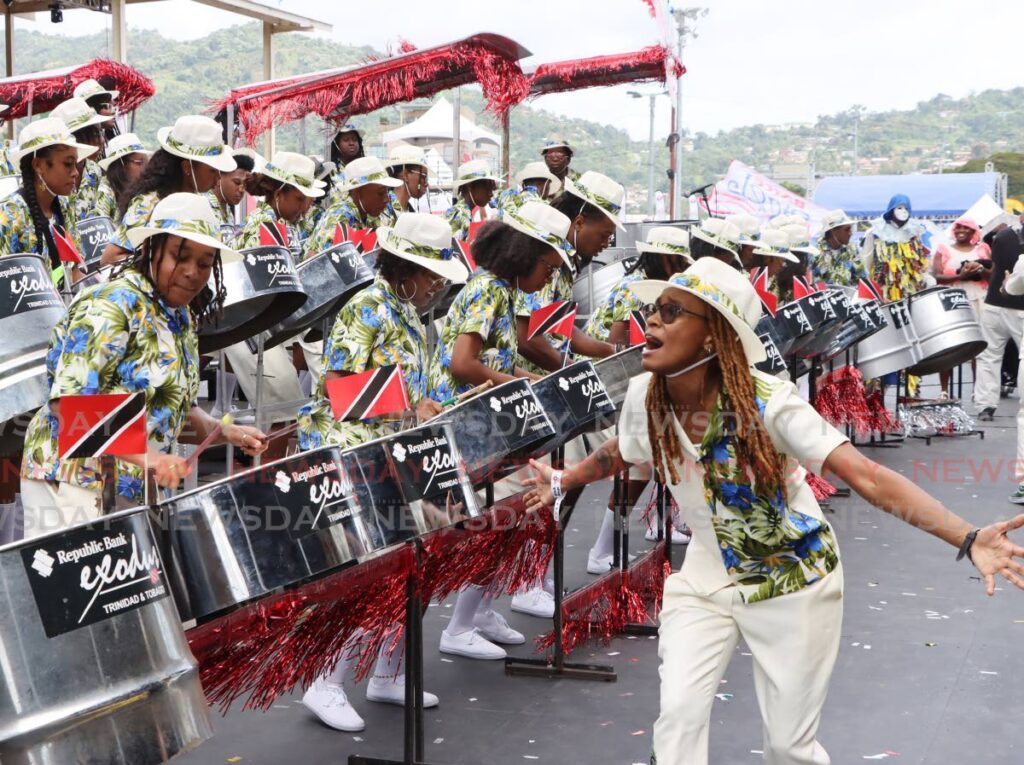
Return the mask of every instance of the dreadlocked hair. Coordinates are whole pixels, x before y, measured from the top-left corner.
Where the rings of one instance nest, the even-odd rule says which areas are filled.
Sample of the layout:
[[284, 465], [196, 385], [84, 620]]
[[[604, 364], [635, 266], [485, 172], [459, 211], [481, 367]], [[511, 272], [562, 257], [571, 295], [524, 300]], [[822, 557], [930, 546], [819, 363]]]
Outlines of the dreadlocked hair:
[[[785, 461], [772, 442], [758, 410], [753, 379], [741, 342], [728, 322], [718, 311], [711, 310], [707, 319], [716, 354], [716, 362], [722, 378], [723, 415], [727, 432], [731, 433], [737, 461], [740, 468], [752, 481], [759, 493], [781, 493], [784, 503], [787, 498], [785, 475]], [[655, 373], [649, 386], [645, 402], [648, 415], [648, 431], [653, 461], [660, 482], [665, 483], [666, 475], [676, 484], [681, 480], [677, 466], [683, 463], [683, 451], [675, 429], [670, 424], [674, 413], [665, 376]]]
[[[158, 234], [149, 238], [116, 268], [111, 278], [115, 278], [130, 270], [140, 273], [152, 287], [155, 294], [158, 289], [151, 273], [158, 271], [163, 259], [168, 253], [167, 242], [170, 234]], [[226, 296], [220, 251], [218, 249], [213, 265], [214, 289], [206, 285], [188, 306], [197, 329], [216, 320], [220, 316]], [[181, 239], [178, 245], [178, 252], [183, 248], [185, 239]]]
[[142, 174], [134, 183], [130, 185], [118, 203], [119, 214], [123, 216], [134, 197], [156, 191], [160, 199], [181, 190], [184, 184], [184, 174], [182, 168], [182, 158], [173, 155], [161, 148], [155, 151], [148, 161]]
[[[22, 182], [22, 193], [29, 209], [40, 254], [45, 253], [49, 223], [40, 206], [36, 191], [36, 185], [37, 177], [32, 164], [34, 157], [47, 158], [52, 152], [53, 147], [45, 147], [32, 154], [25, 155], [21, 158], [19, 164]], [[59, 210], [59, 199], [53, 199], [53, 206], [55, 210]]]

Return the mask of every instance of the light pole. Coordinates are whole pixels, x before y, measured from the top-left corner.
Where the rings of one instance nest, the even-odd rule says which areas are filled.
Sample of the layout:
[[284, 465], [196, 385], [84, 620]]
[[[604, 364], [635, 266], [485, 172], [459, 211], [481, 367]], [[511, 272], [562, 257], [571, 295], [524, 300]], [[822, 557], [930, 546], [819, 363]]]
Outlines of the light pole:
[[659, 96], [667, 94], [667, 91], [645, 94], [638, 91], [628, 91], [628, 95], [633, 98], [640, 99], [645, 97], [649, 98], [650, 109], [649, 128], [648, 161], [648, 219], [653, 220], [655, 216], [655, 153], [654, 142], [655, 120], [655, 99]]
[[[682, 121], [682, 76], [676, 79], [675, 131], [677, 138], [675, 149], [675, 160], [673, 170], [673, 204], [672, 218], [678, 220], [688, 215], [687, 205], [682, 198], [682, 140], [683, 136]], [[681, 8], [672, 9], [672, 14], [676, 21], [678, 34], [677, 43], [677, 62], [683, 66], [683, 50], [686, 44], [687, 37], [698, 38], [695, 29], [689, 23], [707, 15], [709, 9], [697, 7]]]

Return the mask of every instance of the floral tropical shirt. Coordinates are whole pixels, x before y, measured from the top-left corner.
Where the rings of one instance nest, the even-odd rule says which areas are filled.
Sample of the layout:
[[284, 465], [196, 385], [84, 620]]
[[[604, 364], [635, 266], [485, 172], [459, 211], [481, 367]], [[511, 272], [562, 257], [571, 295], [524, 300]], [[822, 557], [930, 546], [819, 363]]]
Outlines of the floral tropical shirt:
[[812, 258], [810, 266], [814, 282], [823, 281], [831, 285], [856, 286], [860, 280], [867, 278], [866, 271], [859, 251], [849, 243], [837, 249], [832, 248], [827, 242], [825, 237], [821, 237], [816, 244], [821, 254], [816, 258]]
[[521, 189], [517, 188], [510, 188], [503, 191], [499, 194], [496, 200], [496, 206], [500, 210], [517, 207], [528, 201], [535, 201], [548, 203], [548, 200], [541, 196], [538, 192], [537, 188], [533, 186], [526, 186]]
[[614, 322], [628, 322], [633, 311], [641, 310], [642, 306], [640, 299], [628, 288], [629, 284], [645, 279], [646, 275], [639, 269], [628, 274], [616, 285], [603, 303], [599, 305], [586, 324], [584, 331], [589, 336], [607, 343]]
[[[239, 250], [249, 249], [260, 246], [260, 229], [263, 224], [274, 226], [279, 220], [277, 215], [267, 202], [261, 201], [246, 220], [244, 225], [234, 242], [234, 249]], [[302, 238], [299, 226], [286, 222], [289, 246], [294, 247], [296, 252], [301, 253]]]
[[347, 448], [397, 432], [400, 428], [400, 422], [383, 418], [362, 422], [340, 422], [334, 419], [325, 386], [327, 371], [358, 373], [394, 364], [399, 364], [412, 407], [427, 397], [428, 351], [423, 325], [411, 304], [398, 298], [388, 282], [378, 275], [373, 284], [356, 294], [339, 312], [324, 348], [322, 363], [323, 370], [311, 403], [301, 408], [298, 414], [298, 437], [300, 448], [306, 450], [328, 445], [340, 445]]
[[352, 202], [351, 198], [347, 194], [325, 209], [313, 232], [305, 241], [303, 259], [307, 259], [333, 245], [336, 228], [339, 223], [351, 229], [377, 229], [383, 226], [392, 226], [394, 222], [393, 213], [386, 209], [380, 216], [364, 216]]
[[[49, 247], [44, 237], [42, 243], [38, 239], [29, 209], [28, 204], [20, 193], [14, 191], [0, 202], [0, 257], [7, 254], [34, 253], [44, 255], [55, 282], [59, 285], [64, 269], [53, 270], [53, 263], [58, 261], [57, 253], [49, 253]], [[60, 211], [66, 230], [80, 253], [82, 249], [77, 229], [77, 219], [69, 197], [57, 197]]]
[[87, 217], [93, 217], [102, 216], [107, 217], [113, 222], [115, 226], [119, 224], [118, 212], [115, 193], [106, 175], [103, 175], [100, 179], [97, 189], [93, 207]]
[[78, 221], [95, 216], [94, 210], [101, 182], [104, 178], [103, 170], [93, 159], [86, 159], [84, 166], [76, 191], [70, 196]]
[[[573, 288], [573, 275], [570, 269], [563, 267], [555, 278], [547, 282], [539, 292], [527, 293], [516, 290], [515, 311], [517, 317], [528, 317], [537, 310], [557, 301], [572, 300]], [[556, 334], [547, 334], [547, 339], [557, 351], [571, 361], [571, 338]], [[549, 372], [529, 361], [521, 355], [517, 355], [516, 365], [536, 374], [544, 375]]]
[[130, 202], [123, 216], [119, 222], [117, 230], [111, 240], [112, 244], [130, 252], [134, 252], [134, 248], [130, 242], [127, 235], [129, 231], [137, 227], [146, 225], [149, 221], [152, 212], [159, 200], [158, 192], [153, 191], [134, 197]]
[[[832, 528], [823, 520], [800, 512], [788, 506], [780, 490], [773, 495], [755, 491], [748, 477], [737, 462], [733, 435], [723, 422], [721, 398], [716, 404], [700, 446], [700, 462], [704, 469], [704, 493], [723, 562], [728, 573], [738, 585], [757, 585], [757, 590], [745, 600], [751, 603], [798, 591], [822, 578], [839, 565], [838, 547]], [[773, 391], [772, 383], [755, 376], [755, 396], [760, 415], [764, 417], [766, 404]]]
[[[170, 308], [156, 295], [148, 281], [136, 271], [127, 271], [123, 275], [80, 293], [52, 334], [46, 363], [51, 402], [66, 395], [145, 392], [149, 445], [169, 453], [195, 404], [199, 386], [198, 339], [187, 307]], [[21, 476], [26, 478], [63, 482], [98, 491], [102, 488], [102, 477], [98, 460], [57, 460], [57, 419], [45, 405], [36, 413], [27, 430]], [[142, 469], [117, 460], [118, 495], [134, 501], [142, 498]]]
[[[468, 236], [470, 223], [472, 219], [472, 211], [464, 198], [460, 195], [455, 204], [446, 210], [444, 217], [452, 229], [454, 239], [462, 241], [466, 240]], [[492, 198], [487, 207], [492, 210], [497, 208], [497, 200]]]
[[513, 289], [508, 282], [482, 269], [470, 279], [451, 305], [442, 330], [430, 368], [428, 385], [429, 395], [440, 403], [470, 389], [471, 385], [455, 378], [451, 371], [452, 356], [458, 336], [462, 334], [475, 334], [483, 338], [483, 347], [480, 357], [481, 362], [492, 369], [508, 375], [514, 374], [516, 363], [517, 333], [516, 335]]
[[0, 145], [0, 177], [7, 177], [20, 175], [20, 171], [13, 161], [12, 156], [18, 149], [18, 145], [10, 139], [5, 139]]

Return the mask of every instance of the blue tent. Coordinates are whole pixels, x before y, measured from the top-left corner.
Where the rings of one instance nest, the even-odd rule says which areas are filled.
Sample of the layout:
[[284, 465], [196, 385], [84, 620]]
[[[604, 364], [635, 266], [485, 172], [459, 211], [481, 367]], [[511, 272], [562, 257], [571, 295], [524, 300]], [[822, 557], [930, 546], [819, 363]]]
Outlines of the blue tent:
[[868, 218], [880, 216], [893, 194], [902, 193], [910, 198], [915, 217], [940, 218], [952, 218], [962, 214], [984, 195], [988, 194], [998, 201], [1001, 197], [1001, 174], [993, 173], [963, 173], [916, 175], [887, 175], [828, 177], [822, 180], [815, 189], [813, 202], [829, 209], [842, 209], [851, 217]]

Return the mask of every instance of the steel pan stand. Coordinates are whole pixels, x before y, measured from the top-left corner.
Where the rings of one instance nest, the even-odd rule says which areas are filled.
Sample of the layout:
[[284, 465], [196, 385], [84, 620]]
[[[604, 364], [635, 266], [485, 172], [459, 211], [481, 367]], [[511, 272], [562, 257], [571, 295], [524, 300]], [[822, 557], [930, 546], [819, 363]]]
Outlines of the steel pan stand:
[[349, 756], [347, 765], [425, 765], [424, 756], [423, 691], [424, 687], [423, 668], [422, 597], [419, 588], [418, 573], [422, 566], [423, 544], [419, 537], [409, 542], [413, 552], [413, 568], [407, 580], [407, 597], [405, 647], [406, 679], [403, 733], [403, 756], [401, 760], [354, 755]]
[[[560, 678], [614, 682], [618, 679], [614, 668], [609, 666], [566, 662], [562, 636], [564, 588], [564, 529], [570, 518], [582, 491], [581, 487], [567, 492], [557, 523], [557, 531], [553, 554], [554, 604], [553, 626], [555, 638], [552, 658], [533, 659], [508, 657], [505, 662], [506, 675], [535, 677]], [[560, 470], [564, 464], [564, 447], [560, 446], [552, 454], [552, 466]]]

